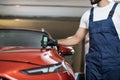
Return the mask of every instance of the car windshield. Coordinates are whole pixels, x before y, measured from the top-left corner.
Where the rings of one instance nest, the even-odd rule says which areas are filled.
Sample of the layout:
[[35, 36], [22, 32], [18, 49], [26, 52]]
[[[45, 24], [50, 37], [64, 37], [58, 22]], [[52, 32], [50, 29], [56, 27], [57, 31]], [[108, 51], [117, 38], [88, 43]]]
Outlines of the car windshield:
[[41, 44], [42, 36], [46, 34], [40, 31], [25, 30], [13, 29], [0, 29], [0, 46], [22, 46], [26, 47], [39, 48], [41, 47]]

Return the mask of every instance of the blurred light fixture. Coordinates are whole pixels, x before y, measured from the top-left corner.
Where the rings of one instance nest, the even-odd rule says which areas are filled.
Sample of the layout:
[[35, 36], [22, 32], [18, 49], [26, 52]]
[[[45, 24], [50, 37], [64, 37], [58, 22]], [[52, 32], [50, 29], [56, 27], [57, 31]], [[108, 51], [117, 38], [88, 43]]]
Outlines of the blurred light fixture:
[[120, 0], [110, 0], [108, 1], [120, 2]]
[[20, 21], [20, 19], [13, 19], [16, 21]]
[[112, 1], [119, 2], [120, 2], [120, 0], [114, 0]]
[[20, 7], [20, 5], [15, 5], [16, 7]]

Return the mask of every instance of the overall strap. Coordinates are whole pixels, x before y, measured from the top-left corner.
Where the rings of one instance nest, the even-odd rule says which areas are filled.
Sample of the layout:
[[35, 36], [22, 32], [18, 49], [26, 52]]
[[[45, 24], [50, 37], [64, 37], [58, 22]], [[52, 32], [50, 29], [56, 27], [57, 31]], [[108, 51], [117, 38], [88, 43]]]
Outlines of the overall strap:
[[110, 12], [108, 16], [108, 18], [112, 18], [113, 15], [115, 11], [115, 9], [118, 4], [119, 3], [115, 3]]
[[94, 7], [92, 7], [90, 11], [89, 22], [92, 21], [93, 21], [93, 15]]

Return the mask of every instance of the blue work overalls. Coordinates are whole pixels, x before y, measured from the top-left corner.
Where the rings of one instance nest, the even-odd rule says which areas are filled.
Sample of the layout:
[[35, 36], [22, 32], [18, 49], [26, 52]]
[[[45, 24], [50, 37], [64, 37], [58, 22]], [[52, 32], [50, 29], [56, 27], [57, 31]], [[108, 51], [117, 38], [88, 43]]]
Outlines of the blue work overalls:
[[114, 14], [115, 9], [117, 5], [117, 3], [115, 3], [108, 15], [107, 19], [102, 20], [98, 21], [93, 21], [93, 14], [94, 8], [91, 9], [89, 20], [89, 29], [90, 45], [89, 52], [86, 56], [86, 80], [120, 80], [120, 41], [116, 30], [114, 24], [112, 20], [112, 17]]

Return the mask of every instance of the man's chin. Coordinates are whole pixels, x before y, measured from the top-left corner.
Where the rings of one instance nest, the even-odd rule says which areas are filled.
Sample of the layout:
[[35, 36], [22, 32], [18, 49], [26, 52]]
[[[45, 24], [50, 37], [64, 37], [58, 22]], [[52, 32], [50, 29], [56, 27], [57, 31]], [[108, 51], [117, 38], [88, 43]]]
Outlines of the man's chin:
[[97, 4], [97, 3], [101, 1], [102, 0], [94, 0], [94, 2], [91, 1], [91, 5]]

